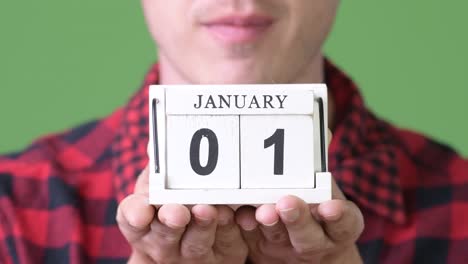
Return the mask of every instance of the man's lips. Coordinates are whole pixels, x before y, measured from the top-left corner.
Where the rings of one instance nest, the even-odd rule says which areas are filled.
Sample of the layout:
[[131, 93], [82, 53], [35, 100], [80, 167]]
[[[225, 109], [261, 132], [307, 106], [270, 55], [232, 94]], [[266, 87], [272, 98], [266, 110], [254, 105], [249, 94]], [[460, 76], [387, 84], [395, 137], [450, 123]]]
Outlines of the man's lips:
[[212, 34], [217, 38], [227, 44], [237, 44], [250, 42], [255, 40], [263, 34], [273, 23], [273, 19], [267, 16], [255, 15], [242, 16], [234, 15], [217, 18], [201, 24]]

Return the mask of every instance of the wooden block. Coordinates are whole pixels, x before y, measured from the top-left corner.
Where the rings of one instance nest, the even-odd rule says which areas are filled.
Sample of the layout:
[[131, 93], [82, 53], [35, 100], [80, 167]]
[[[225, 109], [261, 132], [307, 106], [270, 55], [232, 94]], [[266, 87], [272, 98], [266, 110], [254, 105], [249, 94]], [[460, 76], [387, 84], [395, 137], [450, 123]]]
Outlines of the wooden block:
[[167, 177], [166, 188], [171, 189], [211, 189], [228, 188], [233, 189], [240, 188], [239, 147], [239, 116], [188, 116], [167, 116]]
[[303, 115], [291, 116], [240, 116], [241, 138], [241, 189], [252, 188], [315, 188], [314, 151], [314, 125], [312, 116]]
[[229, 85], [220, 86], [212, 85], [174, 86], [169, 86], [166, 91], [167, 106], [166, 110], [168, 115], [298, 115], [309, 115], [313, 114], [314, 109], [313, 105], [315, 93], [314, 87], [326, 89], [321, 85], [316, 85], [251, 85], [239, 85], [241, 86]]

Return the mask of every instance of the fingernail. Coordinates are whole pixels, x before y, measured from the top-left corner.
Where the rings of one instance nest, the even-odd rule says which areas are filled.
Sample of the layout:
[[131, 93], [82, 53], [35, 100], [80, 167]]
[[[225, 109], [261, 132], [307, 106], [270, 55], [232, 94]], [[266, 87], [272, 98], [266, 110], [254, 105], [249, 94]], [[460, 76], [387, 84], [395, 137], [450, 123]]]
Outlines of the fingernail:
[[341, 213], [325, 207], [321, 209], [321, 214], [322, 218], [323, 218], [328, 221], [336, 221], [340, 219], [341, 217]]
[[257, 225], [255, 224], [250, 224], [244, 225], [246, 224], [242, 225], [241, 224], [241, 228], [245, 231], [252, 231], [256, 229], [257, 227]]
[[269, 224], [263, 223], [264, 226], [269, 227], [275, 226], [279, 221], [280, 220], [278, 220], [274, 222]]
[[202, 226], [206, 226], [210, 225], [213, 221], [212, 219], [200, 218], [202, 217], [195, 216], [195, 221], [198, 225]]
[[132, 215], [128, 216], [127, 215], [127, 220], [129, 225], [135, 228], [141, 228], [141, 225], [139, 223], [141, 222], [140, 219], [137, 218], [139, 217]]
[[164, 221], [162, 221], [165, 225], [169, 227], [169, 228], [176, 229], [182, 228], [182, 227], [178, 225], [166, 220], [165, 218]]
[[322, 216], [326, 219], [324, 220], [331, 221], [336, 221], [340, 219], [341, 215], [339, 214], [333, 214], [329, 215], [326, 215]]
[[280, 210], [280, 213], [283, 219], [289, 222], [294, 222], [299, 219], [300, 214], [299, 210], [295, 208], [292, 208], [288, 209]]
[[232, 222], [231, 218], [221, 218], [219, 219], [218, 220], [218, 224], [224, 226], [230, 224]]

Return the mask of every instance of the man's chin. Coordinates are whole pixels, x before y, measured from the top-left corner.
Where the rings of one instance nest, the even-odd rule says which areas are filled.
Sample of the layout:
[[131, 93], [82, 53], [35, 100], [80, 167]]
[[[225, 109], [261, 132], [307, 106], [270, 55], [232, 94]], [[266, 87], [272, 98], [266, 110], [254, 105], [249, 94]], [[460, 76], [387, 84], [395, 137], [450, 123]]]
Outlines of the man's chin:
[[220, 72], [218, 71], [213, 71], [208, 76], [206, 73], [202, 74], [206, 76], [199, 81], [203, 84], [259, 84], [270, 83], [273, 81], [265, 79], [265, 75], [257, 74], [252, 70], [250, 71], [240, 71], [230, 70]]
[[216, 78], [218, 79], [214, 79], [204, 82], [200, 83], [203, 84], [223, 84], [227, 85], [234, 84], [262, 84], [266, 83], [265, 81], [257, 79], [251, 78], [234, 78], [230, 79], [228, 78], [219, 78], [221, 79]]

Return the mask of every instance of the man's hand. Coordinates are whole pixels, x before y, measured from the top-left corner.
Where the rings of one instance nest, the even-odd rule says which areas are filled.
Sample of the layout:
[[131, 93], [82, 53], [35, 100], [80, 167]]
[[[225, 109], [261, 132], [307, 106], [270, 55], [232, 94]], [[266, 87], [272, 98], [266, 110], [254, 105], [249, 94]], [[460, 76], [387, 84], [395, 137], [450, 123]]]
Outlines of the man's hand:
[[247, 246], [243, 240], [239, 228], [235, 223], [233, 210], [226, 206], [195, 205], [190, 209], [181, 205], [164, 205], [158, 209], [148, 203], [148, 170], [146, 169], [139, 177], [136, 184], [135, 193], [127, 197], [120, 203], [117, 214], [117, 221], [121, 231], [131, 245], [133, 250], [129, 263], [209, 263], [244, 263], [247, 256]]
[[364, 227], [363, 215], [355, 204], [346, 200], [334, 181], [333, 192], [334, 199], [318, 205], [308, 205], [299, 198], [291, 196], [284, 197], [275, 205], [263, 205], [256, 209], [251, 207], [242, 207], [236, 213], [236, 220], [242, 228], [242, 234], [249, 247], [249, 257], [253, 263], [362, 263], [359, 253], [355, 245], [356, 241], [362, 232]]

